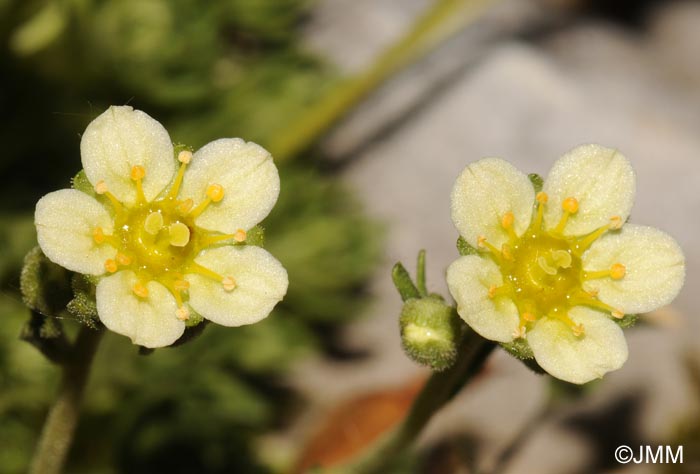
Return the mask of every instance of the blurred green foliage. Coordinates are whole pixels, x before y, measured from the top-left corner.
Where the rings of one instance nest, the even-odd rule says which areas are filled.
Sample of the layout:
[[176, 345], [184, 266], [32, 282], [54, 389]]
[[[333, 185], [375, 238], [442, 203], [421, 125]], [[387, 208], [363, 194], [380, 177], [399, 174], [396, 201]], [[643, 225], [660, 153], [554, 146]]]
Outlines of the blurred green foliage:
[[[18, 275], [23, 256], [35, 243], [32, 215], [35, 202], [46, 192], [66, 187], [79, 167], [79, 136], [89, 122], [111, 104], [130, 103], [165, 124], [174, 141], [198, 147], [216, 137], [239, 136], [265, 144], [338, 80], [330, 69], [301, 49], [297, 38], [311, 2], [303, 0], [0, 0], [0, 108], [5, 115], [0, 132], [0, 172], [5, 178], [0, 189], [0, 276], [3, 290], [0, 301], [0, 473], [24, 473], [56, 384], [58, 372], [36, 349], [17, 338], [30, 314], [18, 295]], [[287, 421], [296, 398], [283, 379], [287, 368], [301, 357], [320, 351], [337, 352], [332, 336], [341, 324], [357, 316], [363, 306], [362, 290], [379, 256], [379, 231], [336, 180], [303, 161], [281, 164], [282, 192], [277, 206], [265, 223], [267, 248], [281, 260], [291, 275], [289, 293], [277, 310], [261, 324], [234, 329], [208, 325], [201, 336], [186, 344], [140, 356], [127, 339], [111, 334], [103, 341], [97, 357], [68, 471], [74, 473], [263, 473], [254, 437]], [[68, 334], [75, 332], [75, 321], [63, 321]]]

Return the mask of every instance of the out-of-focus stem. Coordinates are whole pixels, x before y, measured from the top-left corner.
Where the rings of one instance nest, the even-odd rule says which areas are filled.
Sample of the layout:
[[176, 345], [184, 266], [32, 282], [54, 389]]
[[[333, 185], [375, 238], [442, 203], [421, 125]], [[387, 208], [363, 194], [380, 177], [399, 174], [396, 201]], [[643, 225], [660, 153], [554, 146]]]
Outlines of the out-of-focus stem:
[[295, 124], [277, 136], [267, 148], [278, 161], [293, 157], [312, 144], [351, 109], [397, 71], [428, 51], [438, 43], [451, 35], [469, 20], [477, 16], [492, 0], [436, 0], [434, 5], [416, 21], [406, 34], [379, 56], [368, 69], [357, 75], [340, 83], [316, 104], [311, 107]]
[[435, 372], [430, 378], [416, 399], [409, 413], [403, 422], [393, 431], [377, 441], [377, 443], [359, 458], [339, 468], [330, 470], [333, 474], [378, 474], [384, 472], [389, 464], [401, 453], [410, 447], [435, 413], [439, 411], [455, 394], [479, 372], [487, 358], [494, 348], [495, 344], [484, 339], [473, 331], [468, 330], [460, 345], [458, 359], [452, 367], [443, 372]]
[[104, 330], [96, 330], [83, 326], [77, 336], [69, 357], [63, 364], [63, 371], [58, 394], [49, 412], [43, 427], [30, 469], [30, 474], [59, 474], [62, 470], [73, 439], [74, 432], [78, 421], [81, 401], [92, 361]]

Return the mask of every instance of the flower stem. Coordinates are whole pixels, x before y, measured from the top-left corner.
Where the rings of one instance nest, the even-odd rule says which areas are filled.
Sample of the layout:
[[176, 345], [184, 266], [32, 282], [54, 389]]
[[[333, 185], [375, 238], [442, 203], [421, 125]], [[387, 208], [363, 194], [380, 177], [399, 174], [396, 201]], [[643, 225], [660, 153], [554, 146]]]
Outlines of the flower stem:
[[62, 470], [72, 442], [79, 415], [80, 404], [89, 373], [90, 366], [102, 335], [104, 331], [92, 329], [84, 325], [80, 330], [72, 347], [68, 358], [62, 365], [63, 370], [58, 394], [49, 412], [43, 427], [34, 455], [30, 469], [30, 474], [59, 474]]
[[363, 99], [399, 70], [432, 49], [436, 45], [451, 35], [470, 20], [475, 18], [492, 2], [489, 0], [436, 0], [424, 15], [418, 18], [406, 34], [382, 53], [369, 68], [355, 76], [343, 81], [332, 89], [328, 94], [304, 113], [294, 124], [274, 138], [267, 148], [277, 160], [292, 158], [314, 143], [317, 139]]
[[443, 372], [434, 372], [416, 399], [408, 415], [399, 427], [378, 441], [376, 445], [361, 457], [337, 470], [332, 470], [333, 473], [372, 474], [385, 472], [389, 464], [413, 443], [435, 413], [441, 409], [455, 394], [479, 372], [488, 356], [494, 348], [496, 344], [486, 340], [469, 329], [458, 347], [459, 355], [454, 365]]

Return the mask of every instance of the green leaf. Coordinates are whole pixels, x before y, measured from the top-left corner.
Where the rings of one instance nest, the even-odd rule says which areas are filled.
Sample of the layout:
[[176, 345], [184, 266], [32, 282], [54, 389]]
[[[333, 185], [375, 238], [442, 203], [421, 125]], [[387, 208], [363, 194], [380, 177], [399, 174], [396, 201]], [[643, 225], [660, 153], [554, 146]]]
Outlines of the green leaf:
[[403, 265], [400, 262], [395, 264], [392, 270], [392, 280], [401, 297], [404, 302], [412, 298], [419, 298], [420, 294], [419, 291], [414, 284], [409, 274]]

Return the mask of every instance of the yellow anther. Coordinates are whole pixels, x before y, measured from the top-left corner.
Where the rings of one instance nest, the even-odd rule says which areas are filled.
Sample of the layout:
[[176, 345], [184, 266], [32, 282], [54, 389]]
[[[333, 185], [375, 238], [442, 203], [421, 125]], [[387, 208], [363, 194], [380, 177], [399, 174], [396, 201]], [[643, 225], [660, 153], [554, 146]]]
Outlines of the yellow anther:
[[547, 203], [548, 199], [548, 195], [544, 192], [538, 192], [536, 195], [536, 201], [541, 204], [543, 204]]
[[572, 327], [572, 331], [574, 335], [574, 336], [579, 337], [585, 334], [585, 329], [583, 325], [584, 324], [578, 324]]
[[180, 222], [176, 222], [169, 226], [169, 244], [178, 247], [184, 247], [189, 243], [190, 239], [190, 229], [184, 224]]
[[522, 315], [522, 319], [528, 322], [532, 322], [536, 321], [537, 318], [536, 317], [533, 313], [528, 312], [524, 312]]
[[162, 228], [163, 228], [164, 222], [162, 214], [159, 212], [151, 212], [146, 218], [144, 222], [144, 227], [147, 232], [152, 235], [157, 235]]
[[108, 187], [104, 180], [99, 180], [95, 185], [94, 189], [95, 191], [98, 195], [102, 195], [106, 193], [108, 191]]
[[579, 205], [578, 201], [576, 198], [572, 197], [568, 197], [563, 201], [562, 205], [562, 209], [568, 213], [570, 214], [574, 214], [578, 211]]
[[242, 229], [239, 229], [234, 233], [233, 238], [236, 242], [243, 242], [247, 239], [247, 235], [246, 231]]
[[180, 292], [188, 290], [190, 286], [190, 283], [186, 280], [176, 280], [173, 285], [174, 289]]
[[180, 306], [176, 311], [176, 318], [182, 321], [186, 321], [189, 319], [190, 315], [190, 311], [184, 306]]
[[117, 253], [116, 259], [119, 265], [126, 266], [130, 265], [132, 262], [132, 258], [122, 253]]
[[502, 246], [501, 253], [502, 254], [504, 259], [511, 261], [513, 260], [513, 255], [511, 247], [507, 244], [503, 244]]
[[611, 266], [610, 271], [610, 277], [613, 279], [617, 280], [621, 279], [625, 276], [626, 272], [626, 268], [623, 264], [619, 263], [616, 263]]
[[477, 239], [477, 246], [480, 248], [485, 248], [486, 244], [486, 237], [484, 236], [478, 236]]
[[620, 216], [614, 216], [610, 218], [610, 221], [609, 228], [615, 230], [622, 228], [623, 222]]
[[501, 221], [501, 225], [504, 229], [508, 229], [512, 227], [514, 220], [514, 214], [510, 211], [506, 213], [502, 217]]
[[100, 244], [104, 242], [105, 240], [105, 236], [102, 228], [100, 227], [96, 227], [93, 231], [93, 239], [96, 243]]
[[227, 291], [231, 291], [235, 289], [237, 286], [236, 280], [231, 276], [226, 276], [228, 277], [223, 278], [222, 283], [223, 288]]
[[525, 338], [526, 333], [526, 329], [525, 326], [519, 326], [518, 328], [514, 330], [513, 335], [513, 339]]
[[140, 165], [136, 165], [131, 168], [130, 176], [133, 181], [138, 181], [142, 180], [145, 176], [146, 172], [144, 167]]
[[194, 205], [194, 201], [190, 198], [187, 199], [179, 203], [177, 207], [179, 212], [184, 215], [188, 214], [193, 207]]
[[623, 312], [619, 310], [615, 310], [611, 312], [611, 314], [612, 316], [617, 319], [622, 319], [624, 316], [624, 312]]
[[206, 192], [206, 196], [214, 202], [218, 202], [222, 200], [224, 196], [224, 188], [219, 184], [212, 184], [207, 187]]
[[147, 298], [149, 294], [147, 287], [143, 284], [139, 282], [133, 285], [132, 290], [138, 297], [143, 298]]
[[114, 273], [118, 270], [118, 266], [116, 261], [113, 259], [107, 259], [104, 264], [105, 270], [110, 273]]
[[496, 295], [498, 288], [496, 285], [491, 285], [488, 291], [488, 297], [491, 299], [493, 299]]
[[592, 297], [594, 298], [598, 296], [600, 290], [597, 288], [592, 288], [586, 291], [586, 293]]
[[181, 151], [180, 151], [177, 158], [179, 162], [185, 164], [189, 164], [191, 160], [193, 155], [191, 151], [185, 150]]

